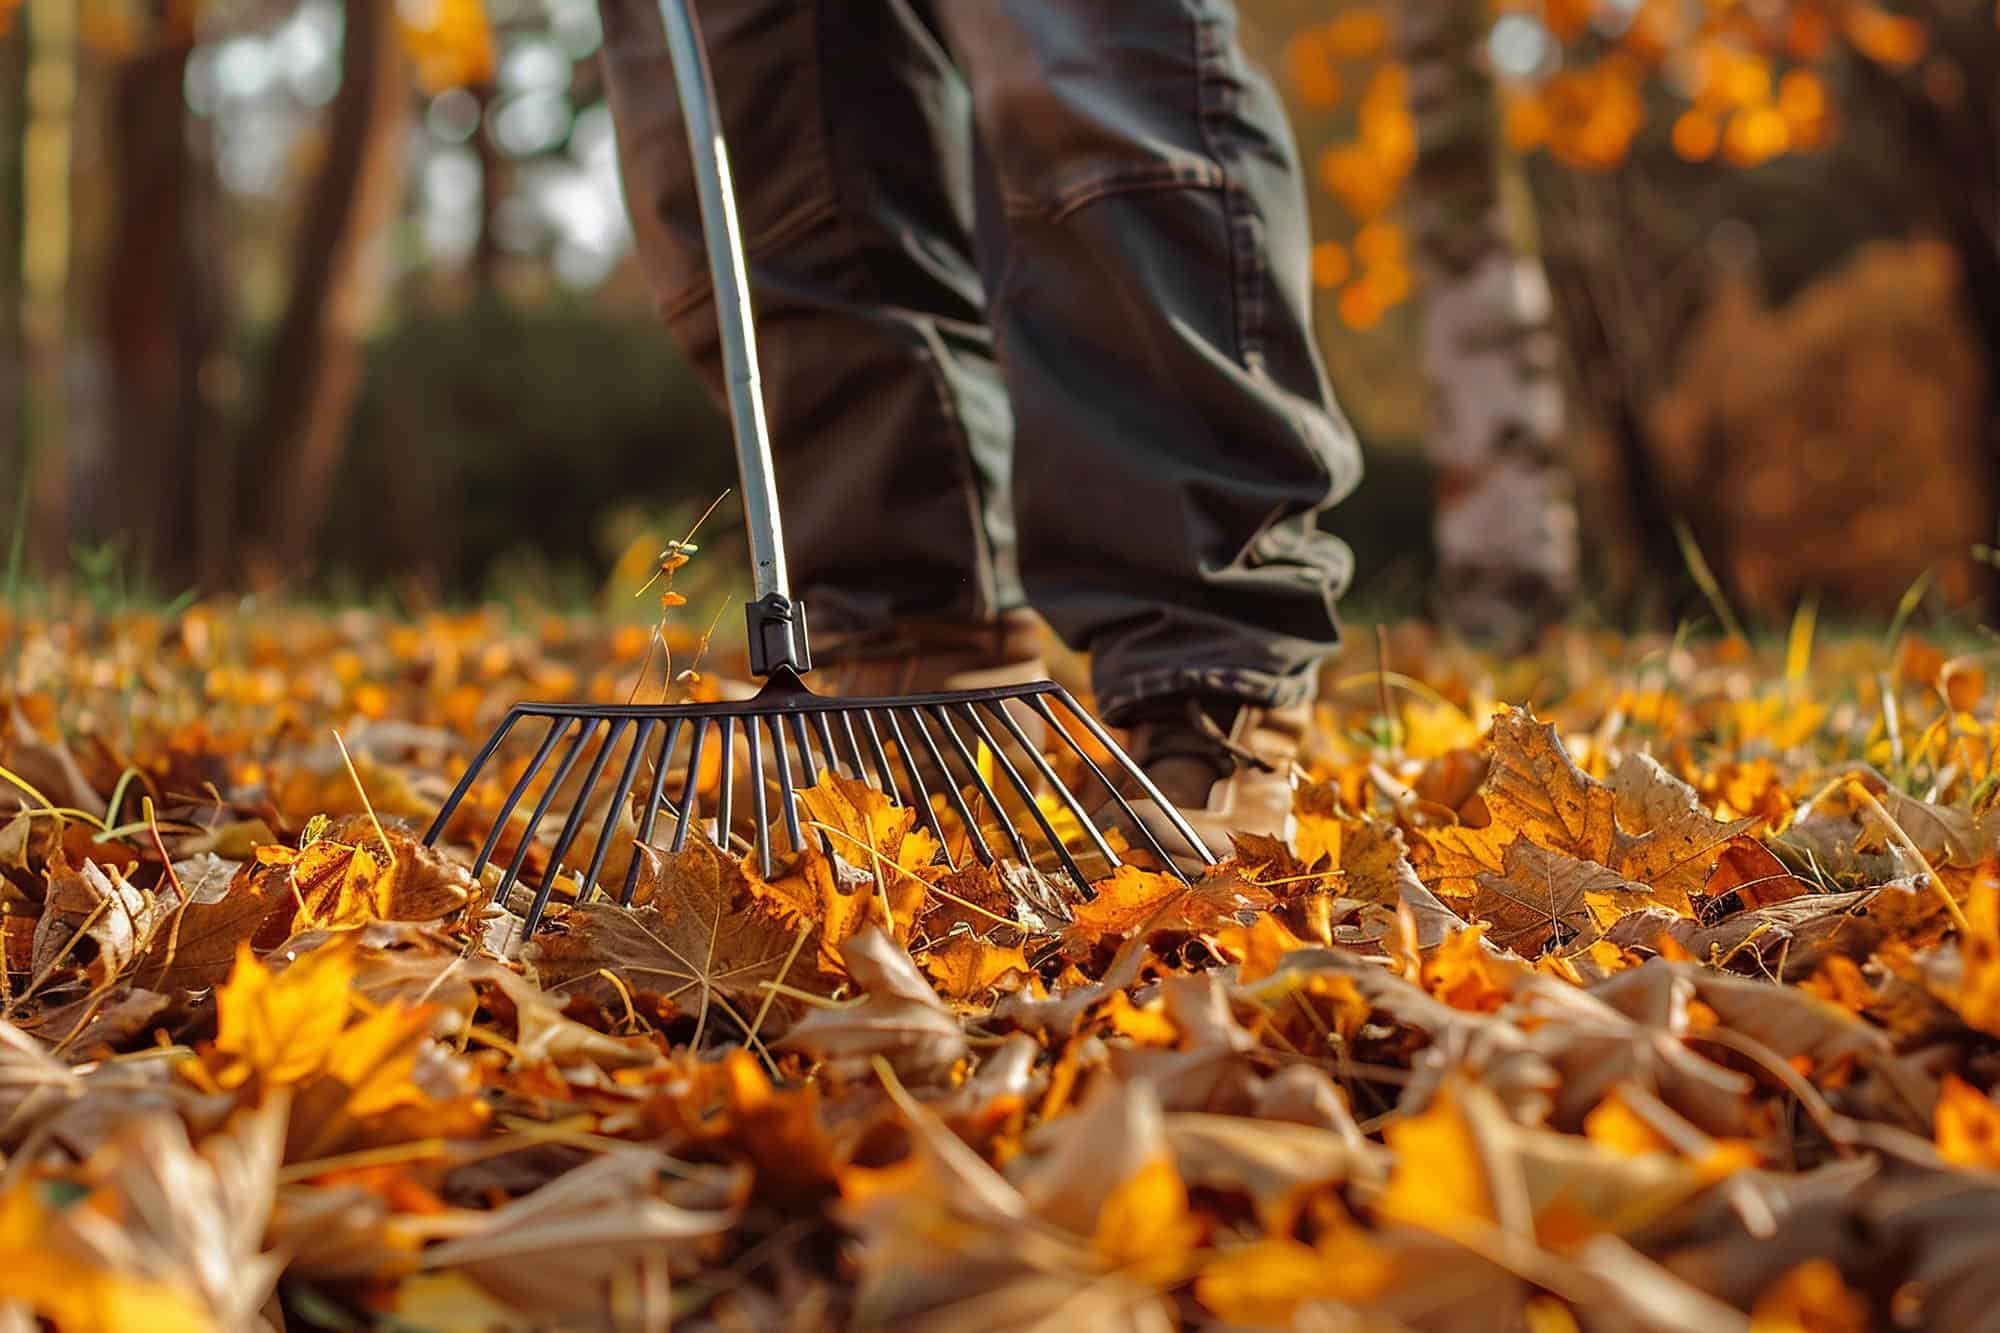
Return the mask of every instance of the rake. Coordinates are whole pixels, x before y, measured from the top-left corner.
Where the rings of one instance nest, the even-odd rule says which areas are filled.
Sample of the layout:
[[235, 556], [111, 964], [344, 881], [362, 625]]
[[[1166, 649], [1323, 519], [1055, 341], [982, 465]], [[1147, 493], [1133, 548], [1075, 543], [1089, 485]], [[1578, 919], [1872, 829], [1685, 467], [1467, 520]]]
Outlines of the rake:
[[[938, 807], [941, 801], [964, 829], [963, 847], [982, 864], [1033, 863], [1039, 845], [1086, 899], [1091, 881], [1037, 795], [1037, 784], [1076, 820], [1076, 838], [1111, 870], [1121, 863], [1078, 791], [1067, 785], [1021, 723], [1030, 714], [1080, 761], [1080, 768], [1162, 867], [1186, 881], [1188, 874], [1131, 804], [1108, 766], [1154, 804], [1193, 863], [1214, 864], [1208, 847], [1099, 722], [1054, 681], [903, 697], [853, 698], [818, 695], [801, 680], [811, 666], [804, 606], [791, 594], [758, 368], [745, 262], [711, 72], [690, 0], [660, 0], [661, 14], [692, 152], [723, 353], [756, 599], [746, 607], [750, 671], [766, 683], [749, 699], [674, 705], [523, 703], [513, 706], [464, 772], [424, 838], [432, 846], [507, 738], [520, 725], [546, 724], [527, 765], [513, 783], [471, 867], [481, 877], [537, 778], [557, 756], [492, 897], [508, 907], [517, 885], [532, 890], [522, 933], [536, 930], [585, 828], [604, 813], [577, 881], [577, 901], [611, 891], [598, 880], [615, 845], [630, 838], [618, 901], [629, 906], [663, 811], [672, 819], [669, 850], [679, 854], [707, 812], [717, 845], [732, 845], [738, 739], [746, 759], [751, 844], [763, 875], [771, 876], [777, 832], [795, 853], [807, 847], [798, 794], [834, 774], [864, 783], [898, 805], [914, 809], [936, 837], [944, 865], [957, 871]], [[541, 869], [528, 860], [553, 803], [582, 761], [584, 770]], [[712, 813], [699, 808], [704, 752], [714, 744], [721, 777]], [[609, 789], [598, 786], [622, 746], [624, 758]], [[1065, 717], [1098, 745], [1104, 763], [1063, 723]], [[1003, 778], [1023, 814], [1012, 813], [995, 788]], [[989, 812], [999, 835], [987, 837], [979, 812]], [[684, 775], [670, 794], [669, 775], [677, 760]]]

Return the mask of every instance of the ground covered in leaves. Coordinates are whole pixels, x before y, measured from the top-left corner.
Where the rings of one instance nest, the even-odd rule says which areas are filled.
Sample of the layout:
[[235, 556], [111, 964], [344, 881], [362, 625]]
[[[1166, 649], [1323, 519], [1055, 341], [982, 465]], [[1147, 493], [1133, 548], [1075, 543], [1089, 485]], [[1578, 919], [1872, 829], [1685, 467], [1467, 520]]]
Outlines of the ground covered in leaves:
[[469, 866], [487, 835], [509, 857], [525, 825], [492, 826], [512, 769], [483, 780], [435, 853], [417, 838], [479, 739], [516, 697], [628, 697], [648, 635], [488, 612], [405, 619], [198, 606], [172, 614], [0, 614], [10, 661], [0, 721], [0, 1329], [714, 1327], [1826, 1330], [1989, 1327], [2000, 1299], [2000, 919], [2000, 727], [1980, 645], [1955, 654], [1922, 638], [1658, 643], [1563, 632], [1530, 657], [1496, 664], [1408, 627], [1365, 642], [1331, 672], [1289, 842], [1253, 838], [1197, 885], [1127, 867], [1079, 903], [1043, 874], [944, 868], [934, 835], [857, 787], [828, 782], [805, 811], [825, 841], [765, 876], [707, 840], [641, 852], [634, 906], [559, 901], [542, 936], [524, 943]]

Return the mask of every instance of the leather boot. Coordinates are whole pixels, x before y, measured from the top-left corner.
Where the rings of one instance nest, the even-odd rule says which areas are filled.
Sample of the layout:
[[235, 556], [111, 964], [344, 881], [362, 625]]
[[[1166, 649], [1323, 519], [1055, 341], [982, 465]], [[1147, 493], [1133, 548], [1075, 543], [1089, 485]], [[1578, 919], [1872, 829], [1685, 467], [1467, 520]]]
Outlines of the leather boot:
[[[1135, 760], [1218, 859], [1232, 855], [1231, 833], [1263, 834], [1289, 841], [1294, 833], [1293, 792], [1298, 756], [1312, 719], [1311, 701], [1280, 708], [1188, 697], [1179, 708], [1139, 723], [1131, 732], [1131, 752]], [[1177, 851], [1185, 842], [1150, 797], [1133, 801], [1135, 811], [1183, 870], [1197, 874], [1202, 867], [1197, 857]]]

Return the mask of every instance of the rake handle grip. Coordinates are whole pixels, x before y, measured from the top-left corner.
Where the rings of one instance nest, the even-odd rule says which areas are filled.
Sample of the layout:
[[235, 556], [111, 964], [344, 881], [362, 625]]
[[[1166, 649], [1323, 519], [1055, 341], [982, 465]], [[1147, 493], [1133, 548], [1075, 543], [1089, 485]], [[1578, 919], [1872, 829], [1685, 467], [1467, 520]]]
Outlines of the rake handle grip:
[[712, 283], [753, 573], [754, 600], [747, 609], [753, 669], [761, 676], [785, 668], [801, 673], [810, 667], [802, 608], [791, 597], [769, 434], [763, 401], [743, 244], [712, 73], [690, 0], [659, 0], [659, 8], [689, 141]]

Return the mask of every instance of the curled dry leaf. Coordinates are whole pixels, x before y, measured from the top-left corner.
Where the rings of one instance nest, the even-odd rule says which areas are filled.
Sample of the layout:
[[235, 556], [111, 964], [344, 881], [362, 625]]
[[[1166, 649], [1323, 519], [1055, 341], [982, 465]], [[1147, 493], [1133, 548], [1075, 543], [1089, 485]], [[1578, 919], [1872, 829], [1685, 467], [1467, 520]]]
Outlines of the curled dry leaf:
[[946, 1009], [908, 956], [878, 928], [869, 927], [842, 944], [841, 954], [846, 970], [867, 995], [864, 1001], [811, 1010], [777, 1043], [780, 1049], [802, 1051], [825, 1063], [828, 1072], [839, 1078], [857, 1079], [869, 1076], [874, 1059], [883, 1059], [907, 1082], [927, 1083], [942, 1078], [965, 1057], [969, 1049], [958, 1019]]

